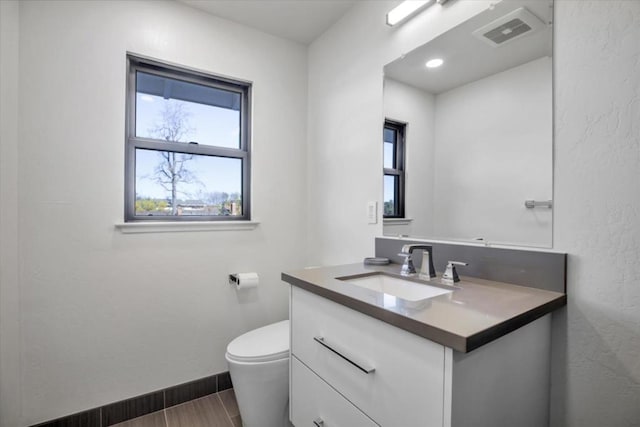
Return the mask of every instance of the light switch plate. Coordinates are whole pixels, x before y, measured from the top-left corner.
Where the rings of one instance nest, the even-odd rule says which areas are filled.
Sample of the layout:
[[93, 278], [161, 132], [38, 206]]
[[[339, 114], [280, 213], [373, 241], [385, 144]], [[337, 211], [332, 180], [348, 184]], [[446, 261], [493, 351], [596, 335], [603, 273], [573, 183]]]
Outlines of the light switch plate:
[[376, 201], [372, 201], [367, 203], [367, 215], [368, 223], [371, 224], [377, 224], [377, 203]]

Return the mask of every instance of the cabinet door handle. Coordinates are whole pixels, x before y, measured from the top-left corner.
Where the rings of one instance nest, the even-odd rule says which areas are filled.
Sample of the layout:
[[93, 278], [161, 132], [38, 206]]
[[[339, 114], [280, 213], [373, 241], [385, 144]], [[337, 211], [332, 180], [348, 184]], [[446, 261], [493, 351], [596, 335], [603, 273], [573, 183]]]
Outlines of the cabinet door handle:
[[337, 355], [357, 368], [363, 372], [367, 374], [374, 372], [375, 368], [368, 365], [368, 364], [360, 362], [356, 362], [342, 353], [333, 345], [328, 344], [323, 337], [314, 337], [314, 340]]
[[315, 418], [317, 419], [313, 420], [313, 424], [317, 427], [323, 427], [324, 425], [324, 421], [320, 418]]

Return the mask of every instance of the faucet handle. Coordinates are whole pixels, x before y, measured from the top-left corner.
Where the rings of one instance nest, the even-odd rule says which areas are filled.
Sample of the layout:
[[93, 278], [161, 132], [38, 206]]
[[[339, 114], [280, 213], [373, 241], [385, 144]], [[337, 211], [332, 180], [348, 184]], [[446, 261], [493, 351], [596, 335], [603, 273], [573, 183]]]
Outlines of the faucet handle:
[[467, 266], [468, 263], [456, 261], [448, 261], [445, 272], [442, 277], [443, 281], [451, 282], [455, 283], [460, 281], [460, 280], [455, 267], [456, 265], [461, 266]]

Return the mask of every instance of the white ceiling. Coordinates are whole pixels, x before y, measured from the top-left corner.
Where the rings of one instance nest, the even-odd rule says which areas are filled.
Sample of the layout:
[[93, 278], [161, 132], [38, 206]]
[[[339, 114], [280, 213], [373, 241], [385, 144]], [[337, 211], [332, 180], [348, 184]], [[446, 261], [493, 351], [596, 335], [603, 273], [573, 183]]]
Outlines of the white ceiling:
[[341, 18], [353, 5], [356, 0], [177, 0], [185, 4], [212, 14], [265, 32], [274, 35], [304, 44], [309, 44]]
[[[493, 47], [473, 36], [474, 31], [518, 8], [524, 7], [546, 23], [551, 22], [552, 14], [549, 1], [539, 0], [509, 0], [496, 4], [493, 9], [488, 9], [391, 63], [386, 65], [384, 69], [385, 76], [425, 90], [433, 94], [441, 93], [462, 85], [497, 73], [545, 56], [552, 56], [552, 28], [550, 24], [541, 31], [528, 35], [499, 47]], [[444, 59], [444, 65], [435, 69], [427, 69], [424, 64], [427, 60], [436, 57]]]

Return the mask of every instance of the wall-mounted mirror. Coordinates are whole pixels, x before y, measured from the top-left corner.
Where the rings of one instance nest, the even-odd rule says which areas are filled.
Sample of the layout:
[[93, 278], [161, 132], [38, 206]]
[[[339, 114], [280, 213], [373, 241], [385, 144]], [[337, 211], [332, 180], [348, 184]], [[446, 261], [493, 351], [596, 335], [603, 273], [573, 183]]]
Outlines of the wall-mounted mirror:
[[384, 234], [447, 240], [483, 240], [488, 243], [548, 247], [552, 245], [552, 147], [553, 131], [552, 90], [552, 2], [536, 0], [507, 0], [495, 5], [384, 67]]

